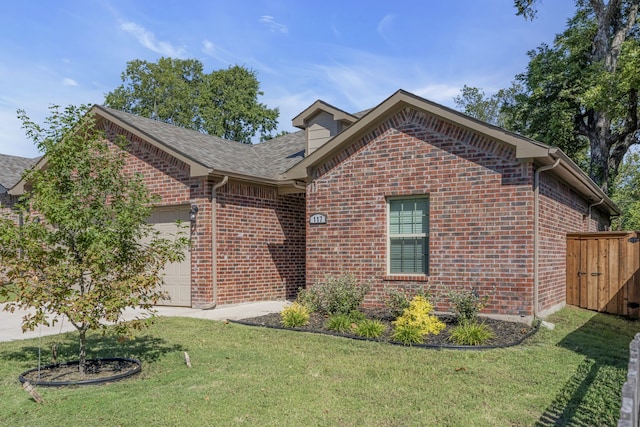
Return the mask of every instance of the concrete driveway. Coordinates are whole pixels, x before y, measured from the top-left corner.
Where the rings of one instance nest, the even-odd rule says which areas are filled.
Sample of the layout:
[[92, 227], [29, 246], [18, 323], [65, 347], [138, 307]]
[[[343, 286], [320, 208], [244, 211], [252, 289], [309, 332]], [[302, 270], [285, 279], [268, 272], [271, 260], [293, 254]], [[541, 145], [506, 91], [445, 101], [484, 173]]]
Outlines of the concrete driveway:
[[[266, 301], [261, 302], [226, 305], [209, 310], [204, 310], [181, 307], [170, 307], [160, 306], [156, 307], [158, 316], [189, 317], [213, 320], [236, 320], [258, 316], [266, 314], [279, 312], [289, 303], [285, 301]], [[4, 310], [6, 304], [2, 303], [0, 307], [0, 342], [18, 340], [48, 335], [52, 335], [76, 330], [66, 318], [62, 319], [54, 327], [39, 327], [32, 331], [22, 332], [22, 318], [29, 313], [26, 311], [16, 310], [13, 314]], [[130, 320], [140, 316], [142, 312], [137, 310], [129, 310], [124, 313], [124, 320]]]

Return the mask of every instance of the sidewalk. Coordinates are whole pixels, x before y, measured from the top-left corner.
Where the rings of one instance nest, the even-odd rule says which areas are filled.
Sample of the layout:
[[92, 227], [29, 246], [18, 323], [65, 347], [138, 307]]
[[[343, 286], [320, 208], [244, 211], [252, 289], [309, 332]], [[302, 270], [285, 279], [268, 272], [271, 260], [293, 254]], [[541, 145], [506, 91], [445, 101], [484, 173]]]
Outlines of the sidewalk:
[[[236, 320], [258, 316], [266, 314], [279, 312], [289, 303], [286, 301], [263, 301], [265, 302], [246, 303], [222, 306], [209, 310], [204, 310], [181, 307], [156, 306], [157, 316], [176, 317], [189, 317], [212, 320]], [[29, 311], [16, 310], [13, 314], [3, 310], [6, 304], [2, 303], [0, 307], [0, 342], [34, 338], [41, 336], [57, 334], [76, 330], [66, 318], [52, 327], [39, 327], [32, 331], [22, 332], [22, 319]], [[142, 314], [139, 310], [129, 310], [124, 313], [124, 320], [130, 320]]]

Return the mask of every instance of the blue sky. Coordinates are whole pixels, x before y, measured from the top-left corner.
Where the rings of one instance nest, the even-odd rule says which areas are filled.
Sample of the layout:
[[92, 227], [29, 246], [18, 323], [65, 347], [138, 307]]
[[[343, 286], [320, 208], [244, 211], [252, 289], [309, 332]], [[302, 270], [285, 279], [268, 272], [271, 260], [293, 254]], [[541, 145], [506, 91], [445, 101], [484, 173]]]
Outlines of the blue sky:
[[136, 59], [155, 61], [163, 56], [199, 59], [207, 72], [237, 64], [256, 70], [264, 95], [258, 100], [268, 106], [280, 108], [280, 130], [292, 130], [291, 119], [318, 98], [349, 112], [356, 112], [375, 106], [398, 89], [404, 89], [449, 107], [464, 84], [481, 87], [489, 94], [509, 85], [517, 73], [524, 71], [528, 62], [527, 52], [544, 42], [551, 43], [555, 34], [562, 31], [575, 9], [572, 0], [543, 1], [536, 20], [530, 22], [516, 16], [512, 0], [447, 0], [364, 1], [246, 0], [137, 1], [129, 0], [23, 0], [5, 3], [0, 17], [0, 153], [29, 157], [40, 155], [32, 142], [26, 137], [16, 116], [16, 109], [24, 109], [33, 120], [42, 124], [50, 105], [102, 104], [105, 94], [121, 84], [121, 75], [128, 61]]

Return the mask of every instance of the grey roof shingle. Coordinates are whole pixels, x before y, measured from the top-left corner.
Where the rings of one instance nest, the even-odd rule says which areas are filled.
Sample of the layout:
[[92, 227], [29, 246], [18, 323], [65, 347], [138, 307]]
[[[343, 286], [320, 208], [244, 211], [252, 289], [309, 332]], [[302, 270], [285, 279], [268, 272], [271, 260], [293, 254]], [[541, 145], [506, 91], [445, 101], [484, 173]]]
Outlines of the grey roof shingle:
[[20, 181], [23, 172], [34, 165], [40, 158], [27, 158], [15, 156], [0, 154], [0, 185], [6, 189], [10, 189], [17, 183]]
[[163, 122], [138, 116], [102, 106], [97, 106], [93, 107], [101, 110], [123, 122], [155, 141], [208, 168], [223, 172], [231, 172], [266, 179], [276, 179], [293, 165], [302, 160], [305, 147], [305, 132], [301, 131], [289, 134], [255, 145], [251, 145], [228, 140], [191, 130], [171, 125]]

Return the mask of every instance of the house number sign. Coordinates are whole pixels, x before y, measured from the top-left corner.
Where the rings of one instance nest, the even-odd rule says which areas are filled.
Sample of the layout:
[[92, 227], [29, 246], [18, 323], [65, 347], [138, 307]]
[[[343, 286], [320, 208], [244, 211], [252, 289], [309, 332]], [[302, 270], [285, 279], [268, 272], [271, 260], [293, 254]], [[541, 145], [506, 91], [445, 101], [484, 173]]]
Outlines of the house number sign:
[[326, 215], [319, 213], [315, 213], [317, 214], [313, 214], [310, 218], [310, 224], [326, 224], [327, 220], [327, 219]]

